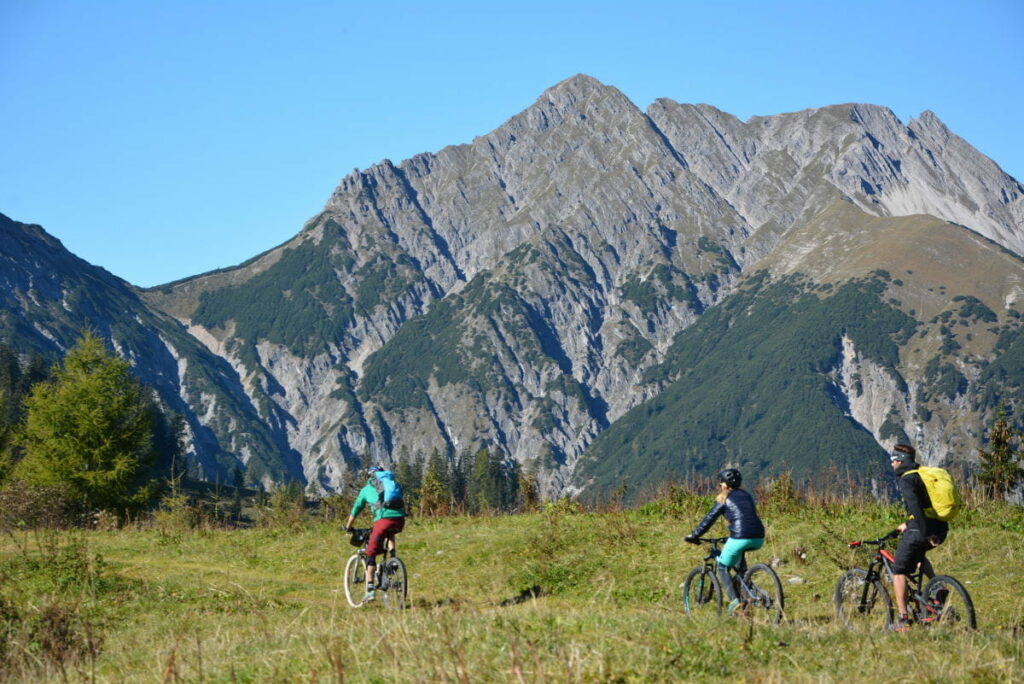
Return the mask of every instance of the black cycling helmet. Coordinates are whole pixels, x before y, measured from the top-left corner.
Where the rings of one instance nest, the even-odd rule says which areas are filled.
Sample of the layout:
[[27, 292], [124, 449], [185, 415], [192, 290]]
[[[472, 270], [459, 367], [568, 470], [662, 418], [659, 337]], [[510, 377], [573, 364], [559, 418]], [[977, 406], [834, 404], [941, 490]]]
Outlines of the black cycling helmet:
[[741, 486], [742, 482], [742, 477], [740, 471], [735, 468], [727, 468], [719, 473], [719, 480], [727, 485], [730, 489], [735, 489]]

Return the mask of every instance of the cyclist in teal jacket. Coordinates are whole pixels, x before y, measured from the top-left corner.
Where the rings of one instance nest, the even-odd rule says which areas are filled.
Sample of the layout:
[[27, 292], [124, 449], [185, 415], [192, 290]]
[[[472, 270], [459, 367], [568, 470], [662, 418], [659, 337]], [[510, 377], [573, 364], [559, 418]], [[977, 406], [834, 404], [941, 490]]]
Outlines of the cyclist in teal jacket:
[[373, 601], [375, 597], [374, 582], [376, 571], [376, 556], [388, 550], [392, 552], [395, 548], [395, 536], [404, 529], [405, 514], [402, 488], [395, 480], [392, 472], [383, 469], [378, 466], [371, 466], [368, 471], [369, 477], [366, 484], [360, 491], [351, 510], [345, 529], [350, 532], [354, 520], [368, 504], [373, 513], [374, 520], [366, 550], [367, 560], [367, 587], [363, 602]]

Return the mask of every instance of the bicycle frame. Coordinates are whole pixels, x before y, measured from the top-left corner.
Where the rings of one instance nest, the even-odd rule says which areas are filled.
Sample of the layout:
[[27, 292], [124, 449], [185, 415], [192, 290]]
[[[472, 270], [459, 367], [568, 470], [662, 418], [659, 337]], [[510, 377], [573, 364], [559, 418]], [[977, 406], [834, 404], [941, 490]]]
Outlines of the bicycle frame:
[[[859, 548], [864, 545], [877, 545], [877, 549], [866, 569], [867, 573], [864, 585], [862, 600], [862, 606], [866, 602], [871, 582], [886, 580], [891, 587], [893, 581], [895, 558], [892, 552], [885, 547], [887, 542], [898, 537], [899, 533], [894, 531], [878, 539], [849, 542], [848, 547], [852, 549]], [[921, 604], [925, 601], [922, 592], [924, 585], [924, 572], [920, 564], [913, 573], [907, 575], [908, 603], [912, 601]]]
[[[725, 566], [736, 589], [741, 598], [749, 599], [753, 597], [753, 592], [743, 579], [748, 569], [745, 552], [742, 556], [738, 567]], [[721, 545], [727, 541], [730, 537], [721, 537], [719, 538], [698, 538], [698, 541], [708, 543], [710, 547], [707, 555], [704, 559], [704, 567], [717, 575], [720, 564], [718, 560], [721, 554]]]

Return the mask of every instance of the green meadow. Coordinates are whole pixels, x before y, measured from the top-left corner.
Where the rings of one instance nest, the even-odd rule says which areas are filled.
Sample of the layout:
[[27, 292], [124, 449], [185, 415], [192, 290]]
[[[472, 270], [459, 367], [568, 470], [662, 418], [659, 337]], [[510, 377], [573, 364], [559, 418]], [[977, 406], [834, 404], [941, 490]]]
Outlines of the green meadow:
[[106, 531], [10, 531], [0, 542], [0, 681], [199, 682], [492, 682], [809, 681], [1007, 682], [1024, 680], [1024, 509], [1002, 503], [973, 504], [954, 525], [947, 543], [929, 554], [939, 572], [960, 578], [973, 596], [980, 626], [975, 633], [949, 634], [918, 627], [908, 633], [850, 633], [835, 622], [830, 596], [842, 569], [867, 562], [867, 553], [848, 550], [845, 541], [880, 536], [901, 521], [901, 508], [891, 505], [766, 501], [761, 512], [769, 531], [767, 544], [749, 559], [774, 563], [786, 589], [785, 623], [767, 627], [739, 617], [689, 617], [682, 611], [679, 586], [688, 570], [702, 561], [702, 549], [682, 543], [711, 501], [676, 490], [660, 500], [633, 509], [586, 512], [564, 501], [535, 512], [514, 515], [411, 518], [398, 543], [410, 577], [409, 607], [400, 612], [375, 603], [354, 610], [345, 603], [341, 572], [352, 550], [337, 521], [310, 518], [237, 529], [181, 525], [167, 517], [131, 527]]

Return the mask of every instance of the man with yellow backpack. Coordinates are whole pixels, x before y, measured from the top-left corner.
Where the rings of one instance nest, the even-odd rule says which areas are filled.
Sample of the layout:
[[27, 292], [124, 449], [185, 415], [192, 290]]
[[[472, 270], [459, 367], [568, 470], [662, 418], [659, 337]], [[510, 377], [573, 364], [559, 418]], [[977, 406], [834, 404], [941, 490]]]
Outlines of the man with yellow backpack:
[[908, 583], [907, 575], [915, 571], [919, 564], [923, 573], [930, 578], [934, 576], [934, 571], [926, 556], [927, 551], [944, 543], [948, 533], [948, 523], [959, 512], [960, 502], [956, 487], [948, 473], [943, 469], [920, 466], [916, 461], [916, 450], [911, 445], [897, 444], [891, 455], [891, 464], [897, 478], [909, 518], [896, 529], [903, 534], [895, 554], [893, 588], [899, 615], [892, 628], [897, 631], [906, 631], [910, 625], [907, 610]]

